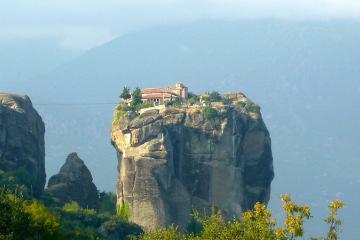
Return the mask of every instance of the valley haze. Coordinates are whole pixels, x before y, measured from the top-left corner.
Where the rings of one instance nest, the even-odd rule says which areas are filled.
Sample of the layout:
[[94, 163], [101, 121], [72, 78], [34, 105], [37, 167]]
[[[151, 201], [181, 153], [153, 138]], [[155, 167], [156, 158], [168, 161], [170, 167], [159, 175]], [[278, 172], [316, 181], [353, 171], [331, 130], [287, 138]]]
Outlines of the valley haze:
[[[360, 178], [358, 174], [360, 149], [355, 145], [359, 138], [360, 98], [360, 47], [360, 23], [355, 20], [304, 21], [266, 20], [220, 21], [215, 20], [150, 28], [132, 32], [83, 53], [77, 50], [65, 50], [53, 44], [54, 39], [46, 39], [47, 44], [34, 44], [33, 49], [16, 53], [16, 49], [28, 43], [21, 42], [10, 45], [0, 45], [0, 52], [10, 52], [1, 55], [0, 62], [5, 66], [13, 59], [20, 62], [19, 67], [5, 67], [1, 69], [0, 82], [2, 92], [24, 93], [30, 96], [46, 125], [46, 171], [48, 176], [55, 175], [68, 153], [76, 151], [82, 156], [92, 173], [96, 185], [103, 190], [114, 191], [117, 173], [116, 153], [110, 144], [110, 130], [113, 113], [123, 86], [136, 87], [159, 87], [171, 85], [179, 79], [197, 93], [214, 90], [222, 92], [241, 91], [261, 106], [264, 119], [272, 137], [272, 146], [276, 176], [272, 184], [270, 208], [279, 213], [280, 208], [278, 198], [279, 194], [290, 192], [297, 201], [310, 203], [317, 218], [310, 221], [309, 232], [322, 232], [322, 218], [326, 213], [325, 205], [329, 199], [340, 198], [348, 204], [342, 215], [344, 222], [343, 239], [356, 239], [358, 224], [360, 193], [358, 189]], [[24, 67], [41, 63], [30, 71]]]

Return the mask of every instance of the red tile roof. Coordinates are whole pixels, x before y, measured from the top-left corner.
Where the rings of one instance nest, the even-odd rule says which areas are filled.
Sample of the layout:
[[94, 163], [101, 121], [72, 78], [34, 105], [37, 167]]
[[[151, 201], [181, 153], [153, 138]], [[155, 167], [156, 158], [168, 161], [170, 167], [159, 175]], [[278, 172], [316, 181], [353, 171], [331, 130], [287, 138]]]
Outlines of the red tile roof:
[[166, 98], [172, 98], [170, 97], [176, 98], [177, 96], [176, 94], [168, 93], [153, 93], [149, 94], [144, 94], [142, 95], [142, 99], [146, 99], [161, 98], [159, 99]]

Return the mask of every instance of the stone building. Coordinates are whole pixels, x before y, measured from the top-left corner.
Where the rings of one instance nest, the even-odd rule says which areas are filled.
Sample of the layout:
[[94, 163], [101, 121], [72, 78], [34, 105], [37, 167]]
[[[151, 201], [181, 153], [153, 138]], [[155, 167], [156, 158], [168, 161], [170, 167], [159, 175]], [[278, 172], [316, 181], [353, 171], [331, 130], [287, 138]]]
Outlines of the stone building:
[[185, 85], [180, 82], [179, 82], [177, 83], [176, 83], [175, 87], [155, 88], [147, 88], [141, 89], [142, 96], [142, 100], [145, 101], [151, 101], [155, 103], [155, 104], [159, 104], [162, 102], [164, 102], [178, 99], [179, 100], [183, 100], [187, 99], [188, 95], [188, 89]]

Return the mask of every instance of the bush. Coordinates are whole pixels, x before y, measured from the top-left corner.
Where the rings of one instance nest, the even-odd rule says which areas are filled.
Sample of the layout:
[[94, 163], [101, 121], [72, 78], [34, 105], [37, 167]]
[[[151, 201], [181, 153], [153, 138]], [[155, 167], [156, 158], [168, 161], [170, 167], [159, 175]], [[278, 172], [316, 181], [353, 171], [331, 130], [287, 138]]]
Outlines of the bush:
[[182, 103], [181, 102], [179, 99], [172, 99], [174, 100], [167, 101], [165, 102], [165, 106], [172, 106], [176, 107], [177, 106], [181, 106]]
[[118, 218], [123, 220], [124, 221], [128, 221], [130, 218], [130, 208], [127, 202], [123, 202], [120, 206], [117, 207], [116, 215]]
[[[303, 239], [304, 233], [304, 222], [311, 217], [310, 208], [306, 205], [299, 205], [292, 201], [289, 195], [282, 195], [283, 209], [285, 214], [284, 227], [278, 227], [276, 222], [272, 217], [271, 213], [264, 204], [256, 203], [253, 210], [244, 212], [241, 219], [235, 219], [231, 221], [227, 221], [222, 217], [221, 213], [216, 213], [209, 217], [201, 218], [198, 213], [194, 215], [197, 220], [201, 225], [201, 232], [197, 234], [189, 233], [181, 234], [178, 229], [172, 226], [164, 229], [159, 229], [139, 237], [138, 239], [145, 240], [158, 240], [162, 239], [179, 240], [237, 240], [288, 240]], [[333, 240], [338, 239], [338, 224], [336, 228], [335, 225], [340, 220], [336, 219], [339, 210], [343, 207], [342, 201], [332, 201], [329, 206], [331, 212], [326, 221], [330, 226], [328, 235], [324, 238], [311, 238], [315, 239]]]
[[60, 222], [58, 216], [52, 213], [43, 205], [39, 202], [34, 200], [32, 201], [26, 201], [19, 195], [15, 195], [3, 189], [0, 189], [0, 239], [30, 239], [62, 239], [62, 231], [60, 227]]
[[135, 109], [137, 110], [135, 111], [138, 111], [145, 108], [154, 107], [154, 103], [150, 101], [144, 101], [146, 102], [142, 102], [141, 104], [136, 105]]
[[131, 98], [130, 89], [131, 88], [129, 88], [125, 86], [124, 86], [123, 90], [120, 96], [120, 98], [124, 99], [125, 100], [129, 99]]
[[[94, 209], [81, 209], [75, 201], [67, 204], [62, 208], [48, 208], [41, 203], [35, 200], [26, 200], [20, 195], [15, 195], [8, 191], [0, 188], [0, 240], [16, 240], [20, 239], [33, 240], [44, 239], [65, 240], [69, 239], [76, 240], [87, 240], [114, 239], [127, 239], [128, 236], [133, 235], [137, 236], [143, 233], [142, 229], [138, 225], [127, 222], [114, 215], [106, 214], [98, 214]], [[115, 236], [112, 238], [107, 238], [110, 236]]]
[[210, 122], [215, 129], [219, 129], [221, 124], [221, 122], [223, 118], [223, 114], [221, 113], [216, 109], [209, 106], [207, 106], [203, 108], [203, 114], [205, 119]]
[[227, 98], [222, 98], [221, 101], [224, 105], [231, 105], [233, 101], [231, 100], [233, 99]]
[[200, 97], [197, 95], [193, 93], [188, 93], [187, 103], [190, 105], [192, 105], [196, 104], [200, 102]]
[[138, 86], [134, 91], [133, 93], [132, 104], [134, 106], [136, 106], [144, 102], [142, 100], [142, 95], [141, 90]]
[[20, 194], [26, 198], [31, 198], [35, 196], [38, 196], [41, 191], [43, 190], [37, 189], [37, 183], [33, 176], [23, 167], [21, 167], [11, 171], [5, 172], [1, 170], [0, 171], [0, 187], [2, 187], [10, 191], [15, 193]]
[[246, 110], [250, 112], [259, 113], [260, 111], [260, 106], [256, 105], [256, 104], [249, 100], [241, 100], [236, 103], [236, 105], [246, 109]]
[[100, 207], [99, 212], [103, 213], [114, 214], [116, 213], [116, 196], [114, 193], [110, 192], [100, 192], [99, 197], [100, 203]]
[[37, 239], [62, 239], [62, 233], [60, 227], [60, 221], [58, 216], [52, 213], [43, 205], [37, 201], [32, 201], [24, 204], [24, 209], [26, 213], [30, 215], [30, 225], [29, 223], [30, 230], [27, 234], [31, 236], [37, 237]]
[[216, 92], [217, 91], [213, 91], [208, 94], [209, 100], [211, 102], [217, 102], [221, 101], [221, 97], [220, 93]]
[[63, 211], [71, 213], [75, 213], [79, 212], [81, 208], [80, 208], [79, 204], [75, 201], [72, 201], [72, 202], [64, 204], [63, 209]]
[[6, 190], [0, 188], [0, 239], [25, 239], [29, 230], [28, 227], [30, 224], [30, 216], [25, 211], [23, 207], [23, 200], [15, 195], [11, 194]]

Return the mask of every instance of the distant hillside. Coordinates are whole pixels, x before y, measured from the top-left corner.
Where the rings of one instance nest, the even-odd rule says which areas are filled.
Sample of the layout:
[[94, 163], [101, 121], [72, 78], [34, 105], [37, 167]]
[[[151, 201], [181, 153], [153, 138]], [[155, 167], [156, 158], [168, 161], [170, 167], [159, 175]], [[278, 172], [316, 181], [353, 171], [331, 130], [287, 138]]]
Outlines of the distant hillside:
[[[324, 215], [326, 210], [317, 208], [329, 199], [342, 198], [349, 206], [344, 213], [346, 239], [351, 239], [355, 222], [354, 216], [360, 215], [359, 208], [354, 206], [360, 201], [360, 194], [354, 190], [360, 183], [358, 158], [360, 151], [355, 145], [359, 138], [360, 98], [360, 22], [287, 22], [265, 21], [223, 22], [202, 22], [186, 25], [155, 28], [127, 35], [86, 53], [77, 59], [23, 85], [23, 90], [27, 91], [36, 102], [55, 103], [116, 102], [123, 85], [144, 87], [171, 85], [179, 79], [189, 86], [191, 91], [199, 92], [207, 90], [232, 91], [242, 91], [262, 107], [262, 111], [273, 141], [275, 173], [272, 198], [276, 198], [279, 193], [292, 192], [296, 200], [313, 203], [316, 216]], [[47, 152], [49, 175], [55, 172], [67, 152], [77, 151], [89, 161], [89, 167], [94, 174], [94, 180], [100, 188], [114, 189], [116, 174], [116, 156], [109, 143], [109, 132], [113, 105], [71, 105], [65, 106], [38, 106], [47, 125]], [[311, 224], [313, 228], [318, 228], [319, 224]], [[280, 207], [270, 205], [276, 209]]]
[[4, 40], [0, 41], [0, 91], [6, 92], [15, 89], [23, 89], [20, 85], [27, 81], [32, 77], [48, 72], [63, 64], [76, 56], [80, 55], [80, 52], [67, 50], [60, 48], [54, 40], [50, 39], [25, 39], [23, 40]]

